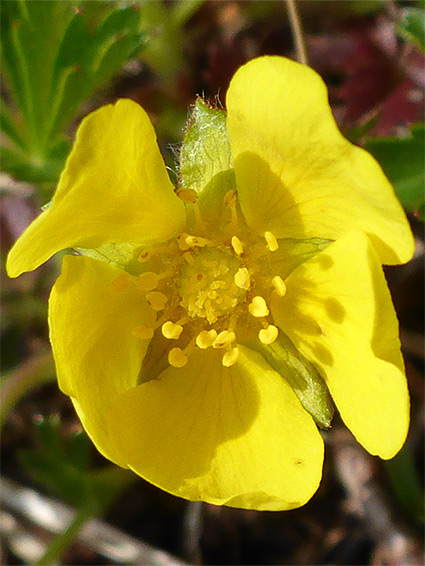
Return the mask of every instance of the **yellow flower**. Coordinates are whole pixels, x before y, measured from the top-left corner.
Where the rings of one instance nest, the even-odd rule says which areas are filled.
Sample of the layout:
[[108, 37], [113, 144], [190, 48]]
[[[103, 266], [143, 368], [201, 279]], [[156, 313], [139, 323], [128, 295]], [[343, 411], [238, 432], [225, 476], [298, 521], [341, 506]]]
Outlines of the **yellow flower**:
[[[78, 248], [83, 255], [67, 255], [50, 299], [49, 325], [60, 387], [73, 401], [83, 425], [100, 451], [109, 459], [132, 470], [162, 489], [188, 499], [245, 508], [279, 510], [300, 507], [315, 493], [321, 478], [323, 442], [315, 422], [329, 427], [332, 410], [328, 402], [328, 390], [346, 425], [369, 452], [387, 459], [395, 455], [407, 437], [409, 401], [398, 337], [398, 324], [380, 264], [408, 262], [413, 252], [413, 239], [401, 207], [379, 165], [368, 153], [342, 138], [329, 108], [325, 84], [314, 71], [282, 57], [263, 57], [247, 63], [234, 76], [227, 95], [227, 116], [211, 110], [213, 124], [183, 148], [180, 175], [185, 185], [175, 192], [156, 144], [154, 130], [144, 110], [128, 99], [95, 111], [83, 121], [51, 205], [36, 219], [10, 251], [7, 270], [12, 277], [33, 269], [64, 248]], [[201, 100], [196, 108], [209, 109]], [[207, 146], [200, 135], [210, 136]]]

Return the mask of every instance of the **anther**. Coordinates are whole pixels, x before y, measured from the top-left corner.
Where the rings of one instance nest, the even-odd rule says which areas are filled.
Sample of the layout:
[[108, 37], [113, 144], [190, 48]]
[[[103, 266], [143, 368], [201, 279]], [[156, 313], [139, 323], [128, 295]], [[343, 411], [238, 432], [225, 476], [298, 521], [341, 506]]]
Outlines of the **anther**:
[[212, 329], [210, 330], [204, 330], [199, 333], [196, 338], [196, 345], [201, 349], [206, 349], [212, 346], [215, 341], [217, 337], [217, 333], [216, 330]]
[[223, 366], [228, 367], [229, 367], [235, 364], [239, 356], [239, 350], [236, 346], [234, 348], [228, 351], [223, 355], [222, 362]]
[[130, 275], [127, 273], [121, 273], [110, 285], [111, 292], [112, 291], [116, 293], [119, 293], [127, 289], [130, 283], [131, 279]]
[[270, 252], [276, 251], [279, 247], [278, 241], [273, 233], [269, 231], [264, 232], [264, 237], [266, 240], [267, 246]]
[[135, 327], [132, 332], [134, 336], [135, 336], [143, 340], [148, 340], [152, 338], [154, 334], [154, 329], [145, 325], [140, 325], [136, 327]]
[[170, 339], [177, 340], [180, 336], [183, 331], [183, 326], [180, 325], [171, 321], [166, 321], [162, 326], [162, 333], [165, 338]]
[[234, 282], [239, 289], [248, 290], [250, 287], [250, 276], [249, 272], [247, 268], [241, 267], [243, 268], [239, 268], [234, 277]]
[[146, 294], [146, 299], [149, 305], [152, 309], [156, 311], [160, 311], [164, 309], [168, 299], [166, 295], [160, 292], [156, 291], [152, 291]]
[[273, 343], [277, 338], [278, 336], [278, 329], [276, 326], [272, 325], [268, 325], [268, 327], [260, 330], [259, 333], [259, 338], [262, 343], [266, 345]]
[[225, 330], [221, 332], [220, 332], [215, 340], [214, 339], [213, 346], [215, 348], [222, 348], [232, 343], [236, 338], [235, 333], [232, 331]]
[[252, 302], [248, 305], [248, 309], [251, 315], [258, 318], [268, 316], [269, 312], [266, 302], [264, 298], [260, 296], [255, 296], [252, 300]]
[[149, 291], [153, 290], [158, 286], [159, 278], [157, 274], [153, 272], [146, 272], [139, 275], [137, 279], [137, 284], [142, 290]]
[[283, 297], [286, 293], [286, 286], [284, 282], [281, 277], [277, 275], [278, 276], [273, 277], [272, 282], [272, 284], [277, 294], [281, 297]]
[[244, 252], [244, 248], [242, 243], [240, 239], [236, 236], [233, 236], [231, 240], [231, 244], [233, 249], [236, 255], [237, 254], [239, 256]]
[[184, 202], [188, 204], [194, 204], [199, 196], [195, 190], [191, 189], [179, 188], [176, 193], [179, 198]]
[[177, 243], [180, 250], [185, 251], [189, 250], [191, 247], [186, 241], [186, 239], [189, 235], [186, 233], [182, 233], [177, 236]]
[[188, 358], [181, 348], [176, 347], [171, 350], [168, 355], [168, 361], [170, 365], [177, 368], [181, 368], [185, 366], [188, 362]]
[[213, 242], [204, 238], [190, 235], [187, 235], [185, 239], [186, 244], [190, 247], [200, 247], [200, 248], [208, 246], [213, 245]]

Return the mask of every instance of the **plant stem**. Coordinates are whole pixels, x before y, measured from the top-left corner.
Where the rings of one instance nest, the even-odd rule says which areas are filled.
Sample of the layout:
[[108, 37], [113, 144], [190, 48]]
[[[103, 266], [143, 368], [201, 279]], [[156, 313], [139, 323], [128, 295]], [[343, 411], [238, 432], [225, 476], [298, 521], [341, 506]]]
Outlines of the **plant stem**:
[[308, 65], [308, 62], [306, 48], [303, 33], [300, 17], [296, 5], [296, 0], [286, 0], [286, 4], [292, 32], [294, 42], [294, 46], [296, 51], [298, 61], [303, 64]]
[[43, 556], [35, 563], [35, 566], [48, 566], [56, 563], [66, 549], [73, 541], [80, 531], [86, 521], [90, 518], [91, 514], [86, 507], [79, 509], [73, 520], [67, 528], [53, 539]]

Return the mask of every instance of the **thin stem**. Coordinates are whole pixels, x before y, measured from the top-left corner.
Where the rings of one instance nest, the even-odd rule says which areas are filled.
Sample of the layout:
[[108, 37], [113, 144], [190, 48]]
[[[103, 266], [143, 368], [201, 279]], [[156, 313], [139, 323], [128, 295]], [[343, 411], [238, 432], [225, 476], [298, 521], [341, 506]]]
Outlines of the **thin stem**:
[[298, 61], [303, 64], [308, 65], [307, 53], [301, 23], [300, 17], [297, 10], [296, 4], [296, 0], [286, 0], [286, 4], [293, 36], [294, 44], [297, 56]]
[[79, 509], [73, 520], [65, 530], [54, 538], [44, 554], [35, 564], [35, 566], [48, 566], [55, 563], [62, 555], [69, 545], [73, 542], [85, 523], [91, 516], [87, 508], [84, 507]]

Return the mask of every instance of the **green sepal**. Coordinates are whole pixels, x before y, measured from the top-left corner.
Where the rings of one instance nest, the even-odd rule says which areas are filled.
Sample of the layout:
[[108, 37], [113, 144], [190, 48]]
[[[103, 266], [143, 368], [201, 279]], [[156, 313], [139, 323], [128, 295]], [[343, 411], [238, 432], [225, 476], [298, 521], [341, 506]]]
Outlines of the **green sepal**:
[[397, 23], [396, 30], [398, 34], [405, 39], [414, 43], [423, 52], [425, 52], [425, 9], [418, 7], [409, 7], [402, 10], [402, 19]]
[[260, 353], [274, 370], [280, 374], [291, 386], [304, 408], [312, 417], [318, 426], [322, 428], [330, 428], [334, 410], [330, 394], [324, 381], [313, 364], [304, 357], [295, 347], [288, 337], [280, 331], [278, 339], [270, 345], [264, 345], [257, 340], [255, 344], [247, 344]]
[[299, 239], [285, 238], [283, 239], [279, 239], [279, 249], [273, 252], [273, 259], [277, 262], [279, 262], [279, 273], [282, 278], [285, 279], [300, 265], [328, 247], [332, 240], [319, 238]]
[[141, 247], [128, 243], [109, 243], [95, 249], [90, 249], [77, 247], [75, 250], [79, 255], [83, 255], [101, 261], [108, 263], [111, 263], [131, 273], [138, 272], [140, 271], [140, 264], [137, 260]]
[[180, 154], [179, 185], [182, 188], [195, 190], [198, 195], [198, 203], [205, 218], [210, 221], [215, 221], [221, 217], [224, 205], [224, 196], [227, 192], [236, 188], [233, 166], [233, 159], [228, 138], [226, 125], [227, 115], [223, 109], [211, 107], [208, 103], [201, 98], [197, 98], [189, 119]]

